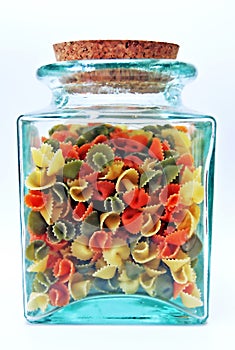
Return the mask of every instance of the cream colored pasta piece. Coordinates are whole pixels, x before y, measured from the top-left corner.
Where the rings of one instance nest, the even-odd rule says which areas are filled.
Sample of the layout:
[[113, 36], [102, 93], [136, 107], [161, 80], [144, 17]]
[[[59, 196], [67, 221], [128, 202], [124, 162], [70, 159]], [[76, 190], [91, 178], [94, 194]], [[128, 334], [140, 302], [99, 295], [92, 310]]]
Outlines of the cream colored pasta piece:
[[47, 171], [47, 175], [50, 176], [57, 174], [58, 176], [58, 172], [64, 167], [65, 163], [64, 156], [63, 158], [62, 150], [60, 149], [58, 149], [51, 160], [48, 167]]
[[45, 311], [49, 303], [49, 296], [46, 294], [42, 293], [32, 292], [30, 295], [29, 300], [27, 306], [27, 310], [30, 312], [39, 309], [43, 312]]
[[42, 259], [38, 261], [35, 261], [34, 264], [30, 265], [27, 269], [28, 272], [43, 272], [45, 271], [47, 267], [48, 255]]
[[199, 182], [193, 181], [189, 181], [191, 182], [188, 182], [183, 185], [182, 186], [179, 193], [180, 195], [180, 203], [182, 203], [184, 205], [189, 206], [193, 204], [194, 203], [199, 204], [203, 201], [204, 195], [204, 188]]
[[157, 276], [151, 277], [146, 273], [144, 273], [140, 275], [140, 284], [145, 291], [151, 296], [154, 297], [156, 294], [156, 282]]
[[89, 186], [88, 182], [83, 179], [79, 179], [76, 183], [76, 185], [71, 186], [69, 192], [71, 196], [75, 201], [84, 202], [90, 199], [93, 193], [93, 190], [91, 186]]
[[48, 144], [44, 143], [43, 143], [39, 149], [32, 147], [31, 150], [32, 158], [36, 166], [42, 168], [48, 167], [50, 163], [54, 156], [54, 154], [52, 146]]
[[100, 216], [100, 226], [101, 230], [103, 227], [108, 227], [111, 231], [115, 232], [119, 226], [120, 224], [120, 215], [117, 213], [112, 212], [108, 212], [106, 213], [102, 213]]
[[107, 280], [108, 279], [110, 279], [114, 277], [116, 270], [117, 266], [107, 265], [100, 268], [100, 269], [93, 273], [92, 277], [96, 277]]
[[199, 289], [194, 285], [193, 293], [189, 294], [183, 291], [180, 294], [181, 299], [184, 305], [188, 308], [194, 308], [199, 307], [203, 305], [203, 302], [201, 301], [201, 297]]
[[157, 160], [153, 160], [152, 158], [146, 158], [140, 168], [141, 168], [142, 172], [146, 172], [154, 169], [155, 165], [157, 164]]
[[124, 162], [119, 160], [115, 160], [112, 164], [105, 169], [105, 173], [107, 173], [102, 177], [99, 179], [113, 180], [117, 178], [122, 173], [122, 169], [124, 165]]
[[127, 243], [123, 240], [118, 238], [114, 238], [112, 243], [112, 247], [103, 251], [103, 256], [105, 260], [107, 263], [108, 264], [115, 266], [120, 266], [123, 264], [123, 260], [127, 260], [130, 254], [130, 249]]
[[117, 192], [120, 192], [129, 191], [136, 187], [138, 184], [139, 176], [138, 172], [134, 169], [130, 168], [130, 169], [125, 170], [118, 178], [116, 182], [116, 186], [115, 187]]
[[118, 279], [120, 287], [125, 294], [135, 294], [137, 291], [139, 287], [139, 278], [133, 280], [133, 279], [128, 278], [127, 273], [126, 275], [126, 270], [123, 270]]
[[51, 187], [55, 184], [56, 180], [56, 176], [55, 175], [49, 176], [47, 175], [46, 170], [47, 169], [41, 169], [37, 168], [26, 178], [25, 183], [26, 187], [31, 190], [39, 190], [46, 189]]
[[154, 259], [144, 264], [144, 268], [146, 272], [149, 276], [149, 277], [153, 277], [158, 276], [162, 274], [166, 273], [166, 269], [162, 268], [159, 268], [159, 266], [161, 261], [162, 260], [158, 258], [154, 258]]
[[89, 240], [89, 238], [84, 235], [80, 235], [79, 237], [75, 239], [71, 246], [72, 255], [81, 260], [89, 260], [92, 258], [93, 254], [92, 250], [90, 249], [88, 244]]
[[77, 272], [71, 276], [71, 277], [68, 284], [68, 288], [71, 295], [74, 300], [78, 300], [86, 297], [88, 294], [91, 287], [91, 281], [88, 279], [89, 280], [85, 280], [83, 279], [83, 275]]
[[135, 262], [144, 264], [145, 263], [150, 261], [157, 257], [159, 253], [157, 247], [158, 246], [153, 243], [149, 243], [146, 241], [141, 241], [143, 242], [138, 242], [134, 247], [133, 251], [132, 252], [132, 256], [135, 261]]
[[143, 223], [141, 228], [141, 232], [142, 236], [146, 237], [150, 237], [157, 233], [160, 230], [161, 226], [161, 221], [156, 219], [156, 216], [150, 214], [145, 212], [143, 216]]
[[175, 271], [171, 271], [172, 276], [175, 282], [177, 282], [179, 284], [184, 284], [188, 282], [188, 278], [187, 274], [185, 270], [185, 267], [187, 264], [183, 266], [182, 267], [180, 270], [173, 272]]
[[48, 197], [48, 199], [46, 204], [44, 207], [40, 212], [44, 219], [48, 225], [52, 225], [55, 222], [62, 216], [63, 208], [62, 206], [56, 205], [56, 204], [51, 194]]
[[101, 257], [101, 258], [97, 260], [95, 264], [96, 270], [98, 270], [103, 267], [106, 266], [107, 266], [107, 264], [103, 257]]

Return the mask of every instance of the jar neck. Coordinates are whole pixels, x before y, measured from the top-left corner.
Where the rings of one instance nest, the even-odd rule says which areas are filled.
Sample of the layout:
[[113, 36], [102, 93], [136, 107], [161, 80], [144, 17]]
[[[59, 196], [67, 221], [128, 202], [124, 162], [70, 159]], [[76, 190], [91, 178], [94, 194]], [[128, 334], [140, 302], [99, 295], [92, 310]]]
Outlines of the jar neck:
[[130, 106], [144, 107], [167, 106], [181, 106], [181, 92], [185, 84], [196, 77], [196, 70], [194, 66], [185, 63], [172, 60], [140, 59], [111, 59], [109, 60], [90, 60], [61, 62], [41, 67], [37, 73], [38, 78], [44, 80], [51, 89], [53, 96], [52, 103], [55, 108], [72, 108], [100, 106]]

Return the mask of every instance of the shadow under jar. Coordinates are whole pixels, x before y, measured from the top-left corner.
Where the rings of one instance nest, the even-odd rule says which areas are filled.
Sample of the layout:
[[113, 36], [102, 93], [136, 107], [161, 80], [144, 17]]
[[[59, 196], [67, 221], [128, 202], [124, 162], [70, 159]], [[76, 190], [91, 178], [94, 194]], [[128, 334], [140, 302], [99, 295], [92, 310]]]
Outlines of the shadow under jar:
[[181, 91], [185, 84], [196, 77], [195, 66], [174, 60], [160, 59], [104, 59], [60, 62], [40, 67], [36, 75], [51, 88], [53, 96], [52, 105], [46, 110], [21, 116], [18, 120], [19, 159], [23, 261], [23, 279], [25, 315], [28, 321], [57, 324], [197, 324], [204, 323], [208, 316], [209, 278], [212, 218], [215, 126], [214, 118], [190, 111], [181, 105]]

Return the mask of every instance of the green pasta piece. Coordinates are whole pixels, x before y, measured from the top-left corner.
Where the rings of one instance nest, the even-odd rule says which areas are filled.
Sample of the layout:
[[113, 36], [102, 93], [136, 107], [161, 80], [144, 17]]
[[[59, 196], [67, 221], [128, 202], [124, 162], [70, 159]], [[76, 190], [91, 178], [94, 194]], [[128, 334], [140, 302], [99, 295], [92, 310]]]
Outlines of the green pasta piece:
[[166, 300], [170, 299], [173, 295], [173, 280], [170, 274], [166, 273], [157, 277], [156, 282], [156, 294], [155, 296]]
[[69, 222], [64, 220], [59, 220], [61, 221], [57, 221], [53, 226], [48, 227], [47, 233], [50, 240], [51, 241], [55, 243], [58, 243], [63, 240], [69, 241], [73, 239], [75, 237], [76, 233], [75, 229], [73, 224]]
[[60, 148], [60, 146], [59, 141], [58, 141], [54, 139], [49, 139], [44, 142], [44, 143], [49, 144], [52, 148], [54, 153], [55, 152]]
[[109, 293], [114, 292], [118, 289], [119, 285], [116, 274], [112, 279], [109, 279], [107, 280], [96, 277], [94, 280], [94, 287], [99, 291], [105, 293]]
[[31, 232], [37, 235], [41, 235], [45, 233], [47, 228], [47, 224], [40, 212], [32, 211], [29, 213], [28, 220], [28, 226]]
[[128, 261], [126, 261], [125, 265], [127, 277], [132, 280], [134, 280], [138, 278], [141, 272], [142, 273], [144, 270], [145, 269], [141, 266], [135, 263]]
[[54, 198], [57, 204], [58, 203], [63, 203], [67, 200], [68, 196], [68, 187], [62, 182], [56, 182], [52, 188], [52, 193]]
[[97, 231], [100, 229], [100, 225], [98, 213], [97, 211], [93, 211], [90, 215], [89, 214], [83, 222], [82, 221], [81, 229], [81, 233], [89, 237], [96, 231]]
[[63, 172], [63, 176], [70, 179], [75, 179], [77, 176], [80, 170], [82, 163], [82, 161], [80, 160], [72, 160], [64, 165]]
[[[90, 167], [94, 170], [97, 171], [101, 171], [104, 167], [108, 165], [113, 161], [114, 157], [114, 153], [112, 149], [112, 148], [105, 144], [95, 144], [95, 145], [91, 147], [87, 153], [87, 162]], [[102, 154], [102, 157], [99, 155]], [[101, 161], [101, 164], [98, 162]]]
[[164, 174], [166, 179], [166, 183], [169, 183], [173, 181], [178, 175], [180, 171], [181, 167], [182, 166], [170, 165], [165, 167], [164, 168]]
[[108, 197], [104, 202], [104, 206], [106, 211], [109, 212], [120, 213], [125, 209], [125, 205], [121, 199], [117, 197], [119, 196], [116, 193], [116, 195], [112, 197]]
[[202, 249], [202, 243], [201, 241], [196, 234], [193, 234], [186, 243], [184, 243], [181, 247], [184, 252], [193, 260], [196, 258]]
[[44, 241], [40, 240], [34, 240], [27, 246], [25, 254], [26, 254], [26, 258], [30, 260], [42, 260], [48, 254], [49, 250], [49, 248]]
[[49, 131], [49, 134], [50, 136], [56, 131], [68, 130], [68, 127], [62, 124], [58, 124], [60, 125], [56, 125], [52, 127]]

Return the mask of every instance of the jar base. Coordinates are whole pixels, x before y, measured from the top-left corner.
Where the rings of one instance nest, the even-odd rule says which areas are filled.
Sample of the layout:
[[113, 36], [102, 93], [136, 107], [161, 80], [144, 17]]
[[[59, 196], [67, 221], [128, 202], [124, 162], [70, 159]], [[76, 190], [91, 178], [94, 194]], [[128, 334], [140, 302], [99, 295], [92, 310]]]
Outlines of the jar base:
[[64, 307], [56, 309], [49, 313], [40, 316], [32, 316], [26, 315], [26, 319], [31, 323], [58, 324], [88, 324], [137, 325], [145, 324], [154, 325], [189, 325], [202, 324], [206, 322], [207, 316], [200, 316], [187, 312], [182, 308], [177, 308], [171, 303], [160, 300], [142, 296], [130, 296], [110, 295], [108, 296], [100, 296], [88, 298], [74, 302]]

